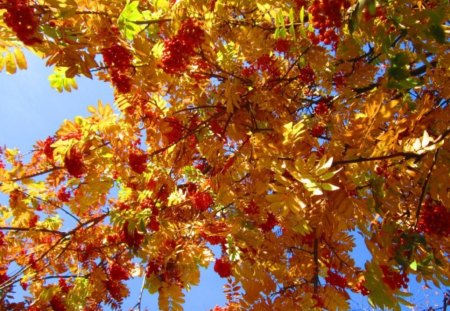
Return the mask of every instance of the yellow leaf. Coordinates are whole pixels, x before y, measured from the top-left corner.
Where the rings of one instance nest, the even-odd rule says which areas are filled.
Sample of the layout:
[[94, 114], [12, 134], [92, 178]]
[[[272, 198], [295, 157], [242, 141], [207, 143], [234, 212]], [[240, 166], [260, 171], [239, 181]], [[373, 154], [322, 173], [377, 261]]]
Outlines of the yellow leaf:
[[16, 71], [17, 69], [15, 60], [12, 54], [8, 52], [5, 58], [5, 62], [6, 68], [7, 73], [12, 74], [16, 73]]
[[17, 65], [19, 68], [20, 69], [27, 69], [27, 63], [24, 55], [21, 49], [18, 48], [14, 50], [15, 57]]

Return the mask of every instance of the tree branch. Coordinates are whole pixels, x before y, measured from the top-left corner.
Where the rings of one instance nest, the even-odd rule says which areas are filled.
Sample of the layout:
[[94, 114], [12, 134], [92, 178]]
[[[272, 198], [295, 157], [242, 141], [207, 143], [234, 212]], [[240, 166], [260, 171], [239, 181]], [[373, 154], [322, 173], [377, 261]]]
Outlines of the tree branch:
[[416, 231], [418, 224], [423, 201], [425, 196], [428, 185], [429, 182], [431, 178], [432, 172], [437, 161], [438, 154], [440, 149], [438, 148], [435, 152], [433, 159], [433, 161], [423, 185], [422, 186], [421, 195], [420, 195], [418, 204], [416, 212], [416, 218], [414, 228]]
[[396, 153], [389, 155], [374, 157], [369, 158], [359, 157], [355, 159], [344, 160], [338, 161], [333, 162], [332, 166], [342, 165], [354, 163], [367, 162], [380, 160], [384, 160], [399, 157], [403, 157], [406, 159], [410, 159], [412, 158], [419, 159], [424, 156], [422, 155], [424, 154], [418, 154], [410, 152], [403, 152], [399, 153]]
[[60, 231], [47, 229], [43, 228], [33, 228], [15, 227], [6, 227], [2, 226], [1, 228], [0, 226], [0, 230], [13, 231], [22, 231], [37, 232], [50, 233], [57, 234], [63, 236], [67, 235], [66, 234], [66, 233]]

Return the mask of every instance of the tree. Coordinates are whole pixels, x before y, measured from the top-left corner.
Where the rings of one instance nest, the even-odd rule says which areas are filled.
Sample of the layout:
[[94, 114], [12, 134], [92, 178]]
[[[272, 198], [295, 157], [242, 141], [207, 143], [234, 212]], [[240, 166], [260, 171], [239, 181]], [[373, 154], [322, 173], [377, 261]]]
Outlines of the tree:
[[[56, 69], [49, 82], [59, 91], [76, 89], [76, 75], [108, 81], [115, 87], [115, 108], [101, 103], [89, 108], [90, 116], [64, 122], [57, 132], [38, 142], [27, 162], [17, 150], [1, 148], [0, 191], [9, 197], [9, 204], [0, 208], [0, 293], [3, 308], [21, 310], [96, 310], [105, 304], [117, 309], [129, 292], [123, 281], [141, 276], [144, 290], [158, 294], [161, 310], [182, 310], [183, 290], [199, 283], [199, 268], [212, 264], [219, 275], [229, 281], [225, 289], [228, 305], [214, 310], [347, 309], [350, 291], [366, 295], [373, 306], [399, 309], [404, 300], [409, 276], [437, 285], [449, 286], [450, 209], [450, 148], [448, 6], [447, 0], [333, 0], [257, 1], [189, 0], [167, 1], [1, 0], [0, 67], [11, 73], [27, 67], [22, 49], [31, 50]], [[361, 234], [372, 256], [363, 267], [356, 266], [351, 254], [355, 234]], [[20, 284], [31, 296], [20, 303], [11, 303], [7, 296]], [[220, 245], [222, 256], [214, 259], [212, 245]]]

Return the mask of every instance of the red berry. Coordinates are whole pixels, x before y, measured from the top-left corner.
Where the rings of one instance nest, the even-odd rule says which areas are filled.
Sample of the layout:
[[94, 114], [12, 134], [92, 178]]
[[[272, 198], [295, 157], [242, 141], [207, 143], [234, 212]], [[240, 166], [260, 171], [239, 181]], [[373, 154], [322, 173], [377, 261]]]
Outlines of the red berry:
[[268, 232], [272, 230], [278, 223], [277, 219], [276, 218], [273, 213], [268, 213], [267, 221], [259, 226], [263, 232]]
[[122, 266], [116, 263], [113, 263], [109, 268], [109, 272], [111, 280], [117, 281], [124, 280], [128, 280], [130, 276], [128, 271]]
[[74, 147], [72, 147], [70, 151], [66, 156], [64, 160], [64, 163], [68, 173], [74, 177], [79, 178], [85, 173], [85, 167], [83, 161], [83, 154]]
[[197, 192], [191, 197], [194, 207], [203, 212], [204, 211], [206, 211], [213, 202], [213, 200], [211, 196], [208, 192]]
[[145, 170], [147, 166], [147, 158], [148, 158], [147, 154], [142, 152], [143, 151], [135, 151], [129, 154], [129, 164], [131, 169], [135, 172], [139, 174], [142, 174]]
[[312, 128], [311, 133], [311, 135], [314, 137], [318, 137], [323, 136], [326, 130], [326, 128], [324, 126], [317, 124]]
[[214, 267], [214, 271], [218, 273], [221, 278], [226, 278], [230, 276], [231, 276], [231, 264], [228, 260], [224, 258], [219, 258], [221, 259], [216, 259]]

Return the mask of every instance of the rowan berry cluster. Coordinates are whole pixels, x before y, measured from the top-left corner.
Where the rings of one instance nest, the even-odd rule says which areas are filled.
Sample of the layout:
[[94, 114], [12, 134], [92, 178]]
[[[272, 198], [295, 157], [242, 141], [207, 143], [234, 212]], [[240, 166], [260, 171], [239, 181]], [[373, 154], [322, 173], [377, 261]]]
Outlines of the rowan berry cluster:
[[121, 93], [126, 93], [130, 92], [132, 84], [131, 77], [131, 69], [132, 55], [130, 51], [125, 47], [115, 42], [110, 47], [102, 49], [102, 53], [105, 64], [107, 65], [111, 74], [111, 78], [113, 83], [117, 90]]
[[341, 8], [348, 9], [351, 3], [347, 0], [315, 0], [309, 8], [309, 11], [312, 16], [312, 24], [319, 34], [317, 35], [313, 32], [309, 33], [309, 39], [315, 44], [322, 42], [327, 45], [332, 43], [335, 44], [339, 40], [336, 30], [342, 26]]
[[314, 137], [320, 137], [324, 135], [326, 131], [326, 127], [320, 124], [316, 124], [316, 126], [315, 124], [311, 130], [311, 135]]
[[226, 258], [222, 257], [223, 258], [216, 259], [214, 266], [214, 271], [218, 273], [220, 277], [225, 278], [231, 276], [231, 264]]
[[401, 288], [407, 289], [408, 285], [409, 279], [405, 271], [401, 273], [397, 271], [393, 270], [391, 270], [388, 266], [384, 265], [380, 266], [383, 274], [382, 278], [384, 283], [389, 285], [388, 286], [393, 290], [397, 290]]
[[420, 218], [418, 224], [418, 229], [420, 232], [424, 232], [428, 234], [432, 234], [436, 235], [440, 237], [446, 237], [450, 236], [450, 210], [445, 207], [441, 202], [434, 201], [430, 199], [428, 199], [423, 202]]
[[324, 99], [318, 102], [314, 109], [314, 113], [319, 116], [324, 115], [326, 115], [329, 111], [328, 105], [328, 101]]
[[213, 202], [213, 198], [211, 196], [208, 192], [198, 192], [191, 196], [191, 199], [194, 207], [202, 212], [208, 209]]
[[274, 214], [272, 213], [268, 213], [268, 215], [267, 219], [265, 223], [259, 225], [260, 229], [264, 232], [268, 232], [272, 230], [278, 223], [278, 222]]
[[134, 151], [129, 154], [129, 164], [131, 169], [135, 172], [139, 174], [142, 174], [145, 170], [147, 166], [147, 158], [148, 158], [147, 154], [142, 152], [143, 151]]
[[182, 124], [180, 120], [175, 117], [167, 117], [163, 119], [163, 122], [168, 123], [168, 125], [170, 129], [163, 134], [168, 141], [169, 145], [173, 144], [177, 142], [183, 137], [183, 133], [184, 129]]
[[122, 266], [116, 263], [113, 263], [109, 268], [109, 274], [111, 279], [115, 281], [128, 280], [130, 277], [129, 272]]
[[17, 36], [24, 44], [28, 45], [32, 45], [43, 42], [37, 36], [37, 30], [39, 25], [38, 20], [34, 14], [34, 9], [28, 5], [28, 1], [24, 0], [11, 0], [6, 8], [7, 11], [4, 14], [4, 20], [7, 26], [8, 26], [15, 32]]
[[64, 160], [65, 168], [67, 169], [68, 173], [74, 177], [79, 178], [85, 173], [85, 167], [83, 161], [83, 154], [75, 148], [73, 147], [70, 151], [66, 156]]
[[291, 41], [286, 39], [279, 39], [275, 42], [274, 46], [274, 50], [280, 53], [288, 53], [290, 49], [291, 43]]
[[308, 86], [313, 84], [315, 80], [315, 74], [312, 68], [308, 65], [307, 66], [301, 69], [300, 69], [298, 77], [300, 82], [303, 84]]
[[333, 286], [341, 288], [346, 288], [348, 285], [347, 279], [344, 277], [335, 272], [329, 270], [325, 279], [327, 283]]
[[195, 50], [200, 47], [204, 39], [204, 31], [198, 22], [192, 19], [187, 19], [182, 23], [181, 27], [175, 36], [169, 39], [165, 40], [162, 61], [162, 67], [165, 72], [171, 74], [180, 74], [186, 70], [190, 62], [190, 58], [195, 54]]

